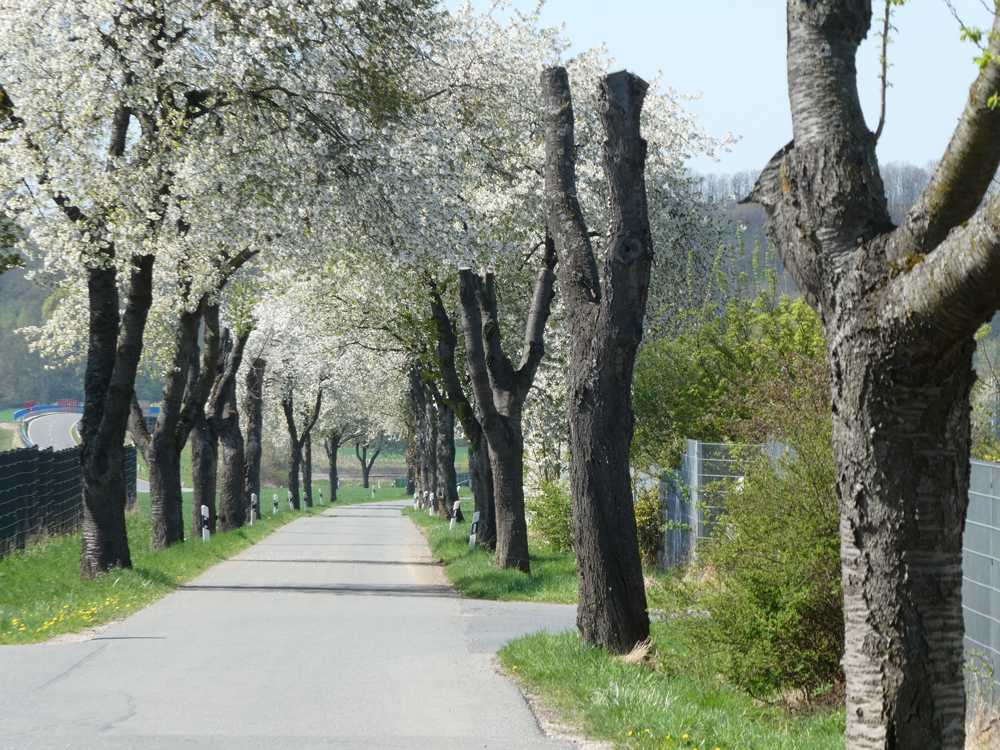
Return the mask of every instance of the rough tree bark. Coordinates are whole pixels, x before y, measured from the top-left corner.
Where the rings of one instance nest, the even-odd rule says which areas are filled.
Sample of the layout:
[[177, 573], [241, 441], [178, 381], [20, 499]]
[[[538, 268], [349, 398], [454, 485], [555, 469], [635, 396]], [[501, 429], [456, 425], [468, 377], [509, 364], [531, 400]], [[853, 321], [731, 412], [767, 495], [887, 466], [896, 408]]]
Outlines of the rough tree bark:
[[[260, 466], [262, 451], [262, 397], [264, 377], [266, 370], [266, 360], [256, 356], [248, 369], [245, 377], [246, 393], [243, 406], [246, 419], [245, 462], [245, 480], [246, 492], [261, 496]], [[264, 504], [261, 499], [262, 509]]]
[[295, 420], [293, 392], [290, 387], [282, 397], [282, 406], [290, 441], [290, 455], [289, 488], [293, 508], [298, 511], [301, 506], [299, 487], [299, 476], [302, 465], [302, 449], [305, 441], [318, 419], [321, 407], [323, 390], [321, 385], [317, 390], [316, 398], [311, 413], [306, 415], [306, 419], [301, 431], [297, 428]]
[[342, 427], [335, 430], [328, 430], [323, 437], [323, 443], [329, 464], [330, 498], [330, 503], [337, 502], [337, 485], [339, 477], [338, 468], [338, 455], [339, 449], [353, 438], [353, 431]]
[[[94, 267], [88, 270], [88, 287], [90, 312], [88, 354], [85, 378], [85, 404], [80, 428], [83, 502], [82, 544], [80, 569], [82, 578], [91, 579], [115, 567], [131, 568], [131, 561], [125, 527], [125, 509], [126, 497], [123, 468], [123, 446], [136, 373], [142, 349], [144, 327], [152, 299], [153, 256], [133, 257], [125, 310], [121, 315], [115, 267]], [[113, 251], [109, 248], [107, 255], [113, 259]]]
[[[207, 408], [196, 412], [189, 439], [191, 446], [193, 500], [191, 538], [200, 538], [203, 526], [207, 526], [211, 533], [216, 533], [218, 516], [216, 501], [218, 457], [218, 438], [216, 426], [206, 413]], [[200, 349], [194, 346], [186, 391], [189, 395], [196, 386], [200, 371]], [[208, 508], [207, 525], [200, 512], [203, 505]], [[219, 348], [224, 351], [224, 346]]]
[[495, 550], [496, 540], [494, 485], [488, 450], [488, 445], [480, 423], [459, 377], [455, 359], [457, 340], [456, 332], [437, 288], [432, 285], [431, 292], [432, 313], [438, 333], [435, 358], [444, 388], [444, 396], [462, 426], [469, 444], [469, 460], [470, 486], [474, 499], [474, 511], [480, 513], [477, 530], [477, 544]]
[[623, 71], [601, 78], [599, 108], [605, 132], [604, 169], [608, 184], [609, 222], [602, 281], [576, 196], [572, 106], [568, 78], [563, 68], [549, 68], [541, 74], [545, 117], [545, 213], [547, 226], [561, 266], [560, 284], [566, 310], [571, 343], [568, 395], [569, 459], [579, 586], [578, 626], [583, 640], [624, 654], [650, 635], [629, 470], [629, 453], [633, 430], [631, 390], [634, 359], [641, 340], [653, 252], [647, 212], [644, 173], [646, 145], [640, 136], [639, 119], [647, 83]]
[[[57, 196], [55, 203], [68, 219], [86, 229], [94, 238], [96, 257], [87, 261], [89, 318], [88, 337], [88, 358], [85, 376], [85, 405], [81, 423], [81, 455], [83, 510], [80, 572], [82, 578], [91, 579], [115, 567], [132, 567], [125, 524], [126, 489], [124, 480], [123, 447], [135, 377], [142, 350], [144, 328], [152, 300], [153, 256], [132, 256], [125, 312], [120, 314], [114, 244], [101, 242], [101, 225], [87, 216], [64, 196]], [[124, 153], [132, 111], [121, 103], [115, 109], [111, 125], [108, 156], [120, 156]], [[16, 128], [22, 124], [7, 93], [0, 87], [0, 113]], [[106, 170], [113, 171], [113, 161], [109, 158]]]
[[1000, 86], [1000, 20], [995, 20], [986, 58], [952, 138], [929, 183], [898, 228], [891, 223], [875, 153], [875, 138], [865, 125], [857, 91], [855, 56], [871, 22], [871, 2], [860, 0], [788, 0], [787, 59], [793, 138], [767, 165], [749, 199], [765, 206], [769, 232], [794, 280], [823, 322], [831, 374], [834, 452], [841, 517], [842, 580], [845, 606], [846, 748], [908, 748], [957, 750], [964, 747], [962, 544], [969, 480], [970, 410], [974, 332], [1000, 305], [1000, 197], [983, 198], [1000, 161], [1000, 110], [989, 105]]
[[250, 330], [240, 332], [235, 338], [227, 328], [223, 333], [222, 357], [215, 386], [209, 399], [208, 410], [222, 449], [222, 477], [218, 504], [219, 530], [224, 532], [241, 527], [246, 524], [250, 494], [246, 487], [246, 465], [245, 442], [240, 428], [237, 395], [236, 376], [241, 366], [245, 347], [250, 335]]
[[428, 382], [422, 382], [424, 393], [423, 402], [425, 406], [425, 417], [423, 422], [426, 432], [423, 442], [423, 446], [426, 454], [422, 459], [422, 466], [425, 473], [424, 488], [429, 494], [428, 498], [431, 510], [437, 514], [439, 508], [438, 489], [438, 479], [436, 449], [438, 438], [438, 428], [437, 413], [431, 391]]
[[432, 392], [437, 408], [438, 429], [435, 450], [439, 507], [438, 514], [442, 519], [450, 518], [455, 504], [458, 500], [457, 481], [455, 466], [455, 446], [454, 433], [455, 413], [445, 400], [437, 387], [432, 387]]
[[313, 507], [312, 488], [312, 463], [311, 432], [305, 436], [303, 443], [303, 459], [302, 463], [303, 469], [303, 500], [305, 507], [309, 508]]
[[[167, 375], [160, 408], [152, 433], [148, 432], [137, 401], [133, 396], [129, 427], [133, 440], [142, 454], [149, 469], [151, 509], [151, 549], [159, 550], [184, 539], [184, 525], [182, 513], [182, 490], [180, 457], [198, 413], [202, 411], [215, 375], [218, 358], [218, 307], [207, 303], [206, 294], [194, 309], [182, 311], [179, 319], [171, 368]], [[204, 317], [204, 348], [200, 372], [191, 393], [187, 391], [189, 367], [196, 344], [199, 326]]]
[[548, 244], [535, 284], [524, 337], [521, 360], [517, 370], [503, 351], [493, 274], [488, 272], [484, 279], [470, 269], [459, 269], [459, 295], [469, 372], [493, 471], [497, 537], [494, 563], [501, 568], [515, 568], [530, 573], [526, 519], [524, 513], [522, 409], [544, 353], [544, 331], [554, 294], [556, 254]]
[[424, 494], [431, 491], [429, 486], [431, 471], [430, 452], [428, 434], [430, 428], [428, 424], [427, 395], [421, 375], [421, 367], [413, 366], [409, 371], [411, 416], [414, 430], [413, 439], [415, 439], [416, 467], [418, 486], [418, 498], [422, 504], [424, 500]]

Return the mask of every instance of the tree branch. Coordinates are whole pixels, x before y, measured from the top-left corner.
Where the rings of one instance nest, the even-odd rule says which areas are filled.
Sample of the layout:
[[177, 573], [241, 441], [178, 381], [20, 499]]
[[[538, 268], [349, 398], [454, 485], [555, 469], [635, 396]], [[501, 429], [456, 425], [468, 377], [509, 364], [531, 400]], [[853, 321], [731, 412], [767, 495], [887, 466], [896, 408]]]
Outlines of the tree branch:
[[1000, 54], [1000, 11], [997, 12], [988, 44], [985, 65], [970, 88], [967, 103], [950, 142], [927, 185], [896, 232], [888, 249], [888, 261], [896, 262], [908, 255], [930, 253], [947, 236], [948, 232], [970, 218], [979, 206], [1000, 164], [1000, 107], [991, 107], [990, 100], [1000, 89], [1000, 68], [994, 56]]
[[545, 253], [542, 266], [537, 275], [524, 336], [524, 340], [520, 365], [514, 376], [519, 395], [523, 399], [530, 388], [539, 365], [545, 353], [544, 338], [545, 327], [551, 311], [551, 303], [555, 295], [555, 275], [554, 270], [557, 260], [554, 241], [548, 236], [545, 241]]
[[597, 315], [601, 292], [598, 269], [577, 195], [575, 180], [574, 149], [574, 119], [567, 72], [562, 68], [550, 68], [542, 72], [541, 81], [543, 96], [545, 152], [545, 180], [544, 213], [547, 228], [561, 262], [561, 286], [568, 316]]

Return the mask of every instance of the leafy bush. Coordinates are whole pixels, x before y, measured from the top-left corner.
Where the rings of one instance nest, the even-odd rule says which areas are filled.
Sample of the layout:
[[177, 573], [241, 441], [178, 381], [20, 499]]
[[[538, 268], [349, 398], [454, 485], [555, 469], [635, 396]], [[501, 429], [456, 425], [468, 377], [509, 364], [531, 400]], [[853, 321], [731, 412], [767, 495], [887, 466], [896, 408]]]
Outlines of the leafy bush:
[[659, 498], [659, 489], [657, 484], [643, 487], [634, 487], [635, 502], [634, 507], [640, 553], [643, 567], [649, 569], [656, 568], [657, 558], [664, 548], [663, 520], [661, 516]]
[[539, 543], [548, 547], [555, 552], [565, 552], [574, 549], [572, 506], [571, 497], [567, 483], [563, 481], [545, 481], [540, 484], [538, 494], [526, 501], [526, 513], [531, 534]]
[[709, 614], [704, 635], [711, 644], [729, 652], [728, 677], [739, 687], [760, 698], [798, 688], [808, 696], [842, 680], [840, 661], [844, 640], [839, 543], [839, 516], [836, 495], [827, 374], [822, 362], [791, 359], [786, 362], [788, 375], [757, 396], [762, 404], [751, 404], [760, 429], [766, 429], [793, 449], [776, 460], [750, 448], [743, 457], [745, 479], [730, 486], [715, 535], [705, 546], [702, 557], [711, 581], [704, 605]]

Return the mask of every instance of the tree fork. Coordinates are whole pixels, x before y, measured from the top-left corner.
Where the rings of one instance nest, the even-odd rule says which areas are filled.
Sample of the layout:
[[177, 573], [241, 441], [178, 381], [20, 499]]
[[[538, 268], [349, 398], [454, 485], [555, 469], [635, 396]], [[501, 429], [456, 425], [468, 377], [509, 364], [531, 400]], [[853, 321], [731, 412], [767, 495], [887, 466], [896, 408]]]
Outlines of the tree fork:
[[609, 222], [603, 286], [576, 196], [572, 104], [567, 73], [563, 68], [549, 68], [542, 75], [545, 141], [545, 220], [561, 266], [560, 285], [567, 311], [571, 342], [568, 406], [570, 470], [580, 597], [577, 622], [583, 640], [623, 654], [650, 636], [629, 471], [629, 452], [633, 431], [631, 388], [636, 351], [641, 340], [653, 252], [647, 211], [644, 177], [646, 145], [640, 136], [640, 115], [647, 83], [624, 71], [600, 79], [600, 113], [605, 132], [604, 167], [609, 193]]

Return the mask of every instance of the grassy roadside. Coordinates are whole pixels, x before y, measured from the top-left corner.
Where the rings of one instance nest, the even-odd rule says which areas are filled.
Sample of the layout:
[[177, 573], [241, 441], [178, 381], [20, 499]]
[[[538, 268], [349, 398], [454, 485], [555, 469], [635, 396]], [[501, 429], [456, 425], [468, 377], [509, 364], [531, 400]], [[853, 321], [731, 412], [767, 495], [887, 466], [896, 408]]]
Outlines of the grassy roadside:
[[[740, 693], [720, 680], [717, 665], [690, 641], [696, 621], [660, 620], [653, 623], [651, 660], [644, 664], [630, 664], [602, 649], [583, 645], [574, 631], [561, 634], [536, 633], [509, 643], [498, 654], [502, 666], [573, 724], [583, 727], [589, 737], [610, 741], [626, 748], [661, 748], [665, 750], [838, 750], [843, 748], [843, 711], [792, 714], [783, 706], [767, 706]], [[532, 575], [495, 569], [486, 550], [468, 548], [468, 522], [449, 532], [448, 523], [428, 516], [426, 511], [403, 510], [411, 518], [426, 535], [434, 557], [444, 563], [446, 575], [463, 595], [475, 598], [575, 603], [577, 599], [575, 560], [571, 554], [551, 554], [536, 546], [531, 547]], [[649, 606], [670, 607], [673, 602], [663, 601], [663, 589], [654, 586]]]
[[[133, 565], [132, 570], [114, 570], [94, 581], [83, 581], [79, 579], [80, 534], [41, 540], [23, 551], [14, 553], [0, 561], [0, 645], [39, 642], [60, 634], [76, 632], [129, 614], [158, 600], [216, 564], [225, 560], [266, 537], [281, 526], [302, 516], [319, 513], [330, 507], [325, 505], [297, 512], [280, 509], [276, 516], [269, 512], [254, 526], [216, 535], [207, 544], [196, 538], [157, 552], [150, 552], [149, 494], [139, 493], [139, 511], [127, 517], [127, 527]], [[191, 518], [191, 495], [185, 493], [185, 523]]]
[[[426, 536], [433, 556], [445, 565], [445, 574], [462, 595], [472, 598], [512, 601], [526, 601], [560, 603], [576, 603], [578, 598], [575, 558], [571, 553], [552, 553], [534, 545], [529, 545], [531, 576], [515, 570], [500, 570], [492, 564], [490, 553], [482, 547], [468, 548], [470, 525], [468, 520], [449, 531], [449, 522], [430, 517], [426, 510], [418, 511], [408, 508], [402, 512], [410, 517]], [[466, 513], [467, 520], [472, 513]]]
[[660, 748], [667, 750], [839, 750], [843, 749], [844, 711], [794, 715], [782, 706], [763, 705], [719, 682], [708, 661], [683, 670], [669, 664], [678, 656], [690, 662], [690, 647], [679, 630], [661, 622], [653, 634], [655, 667], [628, 663], [600, 648], [583, 645], [574, 631], [561, 634], [536, 633], [513, 641], [498, 653], [501, 664], [571, 722], [583, 727], [589, 737], [608, 740], [624, 748]]

